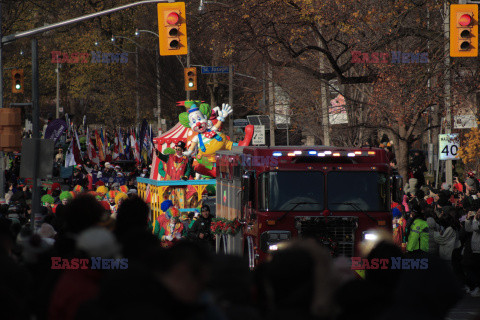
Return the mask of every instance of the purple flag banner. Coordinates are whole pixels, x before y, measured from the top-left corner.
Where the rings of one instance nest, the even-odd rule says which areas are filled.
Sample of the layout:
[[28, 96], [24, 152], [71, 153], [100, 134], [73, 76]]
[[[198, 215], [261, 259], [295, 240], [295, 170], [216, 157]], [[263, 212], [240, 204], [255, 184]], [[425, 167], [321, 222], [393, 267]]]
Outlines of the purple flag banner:
[[66, 122], [64, 120], [60, 119], [56, 119], [56, 120], [51, 121], [48, 125], [46, 129], [44, 138], [47, 139], [53, 139], [56, 143], [68, 126]]

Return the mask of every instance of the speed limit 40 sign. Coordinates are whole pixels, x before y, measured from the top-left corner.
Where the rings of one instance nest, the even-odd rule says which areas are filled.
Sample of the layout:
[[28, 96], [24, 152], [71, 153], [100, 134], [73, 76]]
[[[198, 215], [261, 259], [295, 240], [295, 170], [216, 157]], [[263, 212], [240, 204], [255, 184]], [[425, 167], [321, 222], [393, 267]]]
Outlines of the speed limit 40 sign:
[[460, 142], [458, 134], [440, 134], [439, 137], [439, 159], [442, 160], [453, 160], [458, 159], [458, 151], [460, 147]]

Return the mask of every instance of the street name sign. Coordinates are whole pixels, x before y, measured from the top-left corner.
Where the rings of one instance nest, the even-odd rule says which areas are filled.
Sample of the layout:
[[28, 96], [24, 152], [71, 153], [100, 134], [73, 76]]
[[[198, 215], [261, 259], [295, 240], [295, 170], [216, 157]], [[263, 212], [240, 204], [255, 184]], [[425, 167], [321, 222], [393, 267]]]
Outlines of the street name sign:
[[228, 74], [229, 72], [230, 71], [228, 66], [202, 66], [201, 69], [201, 73], [204, 74], [211, 74], [224, 73]]

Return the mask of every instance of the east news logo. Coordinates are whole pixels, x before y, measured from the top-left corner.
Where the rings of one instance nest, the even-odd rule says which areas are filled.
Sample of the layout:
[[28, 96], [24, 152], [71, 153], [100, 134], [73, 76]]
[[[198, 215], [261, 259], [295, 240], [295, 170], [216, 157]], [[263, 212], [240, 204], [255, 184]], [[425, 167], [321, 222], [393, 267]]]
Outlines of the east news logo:
[[86, 270], [84, 269], [101, 270], [112, 270], [119, 269], [123, 270], [128, 268], [128, 259], [124, 258], [120, 259], [107, 259], [99, 257], [92, 257], [89, 259], [83, 259], [77, 258], [67, 259], [59, 257], [51, 257], [51, 269], [77, 270], [79, 269]]
[[352, 263], [351, 268], [353, 270], [382, 269], [407, 270], [423, 270], [428, 269], [428, 258], [416, 259], [409, 259], [398, 257], [385, 258], [381, 259], [379, 258], [367, 259], [359, 257], [352, 257], [351, 259]]

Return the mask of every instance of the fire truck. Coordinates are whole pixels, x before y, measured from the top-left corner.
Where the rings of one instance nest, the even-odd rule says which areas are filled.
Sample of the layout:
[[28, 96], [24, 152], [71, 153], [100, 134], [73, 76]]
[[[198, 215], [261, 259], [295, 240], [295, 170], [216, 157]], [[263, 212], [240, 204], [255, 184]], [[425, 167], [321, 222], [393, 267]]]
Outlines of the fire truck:
[[379, 228], [392, 229], [390, 205], [392, 194], [392, 186], [401, 185], [392, 174], [385, 150], [377, 148], [348, 148], [317, 146], [264, 147], [235, 147], [229, 151], [220, 151], [216, 153], [217, 173], [216, 210], [217, 218], [239, 221], [242, 230], [236, 234], [223, 234], [217, 238], [216, 251], [247, 256], [251, 269], [265, 259], [272, 250], [276, 250], [279, 243], [293, 239], [313, 238], [330, 248], [332, 255], [349, 257], [358, 255], [358, 244], [363, 240], [374, 236], [369, 230]]

